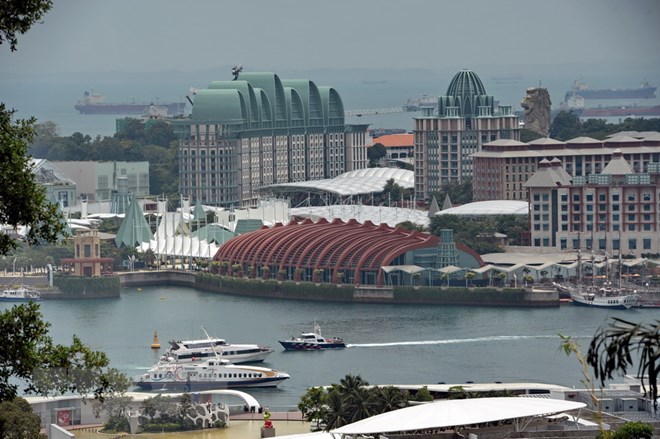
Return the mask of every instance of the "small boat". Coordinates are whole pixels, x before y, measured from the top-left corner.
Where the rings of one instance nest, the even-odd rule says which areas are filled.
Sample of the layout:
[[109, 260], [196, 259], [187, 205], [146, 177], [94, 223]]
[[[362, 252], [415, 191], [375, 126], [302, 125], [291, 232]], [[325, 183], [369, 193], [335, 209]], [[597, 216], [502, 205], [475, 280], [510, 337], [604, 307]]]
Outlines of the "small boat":
[[330, 349], [345, 348], [346, 345], [343, 339], [335, 337], [329, 338], [322, 336], [320, 326], [316, 323], [314, 327], [314, 332], [308, 333], [303, 333], [298, 337], [292, 337], [291, 339], [278, 342], [283, 346], [285, 350], [315, 350]]
[[228, 360], [235, 364], [257, 362], [263, 361], [274, 351], [271, 347], [254, 344], [230, 344], [225, 339], [210, 337], [202, 326], [202, 330], [207, 337], [204, 339], [177, 341], [170, 341], [170, 346], [161, 358], [161, 361], [172, 361], [180, 363], [191, 362], [213, 358], [218, 354], [223, 359]]
[[41, 301], [41, 294], [37, 291], [24, 286], [16, 288], [6, 288], [0, 292], [0, 301], [16, 302], [37, 301]]
[[135, 376], [132, 381], [134, 385], [144, 390], [173, 391], [183, 391], [188, 392], [206, 390], [258, 387], [275, 387], [290, 377], [287, 373], [263, 367], [235, 365], [226, 360], [218, 358], [196, 363], [159, 362], [142, 375]]

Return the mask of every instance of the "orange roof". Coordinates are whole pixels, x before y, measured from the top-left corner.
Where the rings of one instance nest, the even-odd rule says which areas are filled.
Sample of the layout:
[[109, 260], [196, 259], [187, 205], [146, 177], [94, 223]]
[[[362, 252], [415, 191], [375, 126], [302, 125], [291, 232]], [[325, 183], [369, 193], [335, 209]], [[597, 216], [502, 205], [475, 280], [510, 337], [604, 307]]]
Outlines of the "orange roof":
[[402, 146], [413, 147], [414, 145], [413, 134], [391, 134], [389, 135], [384, 135], [373, 139], [373, 144], [379, 143], [386, 147], [404, 147]]

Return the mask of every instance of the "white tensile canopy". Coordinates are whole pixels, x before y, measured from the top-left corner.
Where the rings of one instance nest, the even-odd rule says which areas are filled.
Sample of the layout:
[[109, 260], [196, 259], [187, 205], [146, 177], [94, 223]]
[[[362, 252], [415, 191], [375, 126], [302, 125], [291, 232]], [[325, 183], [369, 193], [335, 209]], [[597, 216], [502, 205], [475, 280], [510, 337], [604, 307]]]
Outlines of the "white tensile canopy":
[[521, 420], [512, 424], [517, 431], [522, 431], [532, 419], [580, 409], [586, 406], [586, 403], [549, 399], [514, 397], [501, 397], [499, 398], [483, 398], [456, 400], [448, 400], [408, 407], [374, 416], [333, 430], [329, 433], [339, 435], [372, 435], [428, 429], [435, 429], [477, 425], [492, 422], [511, 420]]

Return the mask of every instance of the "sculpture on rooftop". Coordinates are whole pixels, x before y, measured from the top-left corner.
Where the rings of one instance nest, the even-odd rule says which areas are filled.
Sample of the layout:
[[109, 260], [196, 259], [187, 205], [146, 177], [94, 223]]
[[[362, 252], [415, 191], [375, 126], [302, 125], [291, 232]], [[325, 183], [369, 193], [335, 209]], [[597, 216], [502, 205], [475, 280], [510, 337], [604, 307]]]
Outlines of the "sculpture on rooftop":
[[521, 106], [524, 108], [525, 116], [524, 120], [526, 129], [536, 132], [544, 136], [548, 136], [551, 122], [551, 103], [550, 96], [546, 88], [536, 87], [526, 89], [526, 95], [521, 102]]

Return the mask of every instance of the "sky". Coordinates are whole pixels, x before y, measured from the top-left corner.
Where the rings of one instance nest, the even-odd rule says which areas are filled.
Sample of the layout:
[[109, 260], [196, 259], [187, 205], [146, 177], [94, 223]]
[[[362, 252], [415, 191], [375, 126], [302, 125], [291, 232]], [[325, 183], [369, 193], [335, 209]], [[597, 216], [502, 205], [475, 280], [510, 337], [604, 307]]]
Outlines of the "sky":
[[404, 70], [409, 69], [452, 70], [487, 66], [491, 71], [512, 74], [531, 67], [551, 69], [626, 68], [660, 72], [660, 0], [469, 0], [452, 1], [430, 0], [231, 0], [172, 1], [168, 0], [54, 0], [54, 5], [43, 21], [19, 38], [17, 52], [11, 53], [7, 44], [0, 46], [0, 73], [41, 75], [117, 71], [143, 72], [174, 71], [191, 72], [240, 64], [253, 71], [336, 69]]

